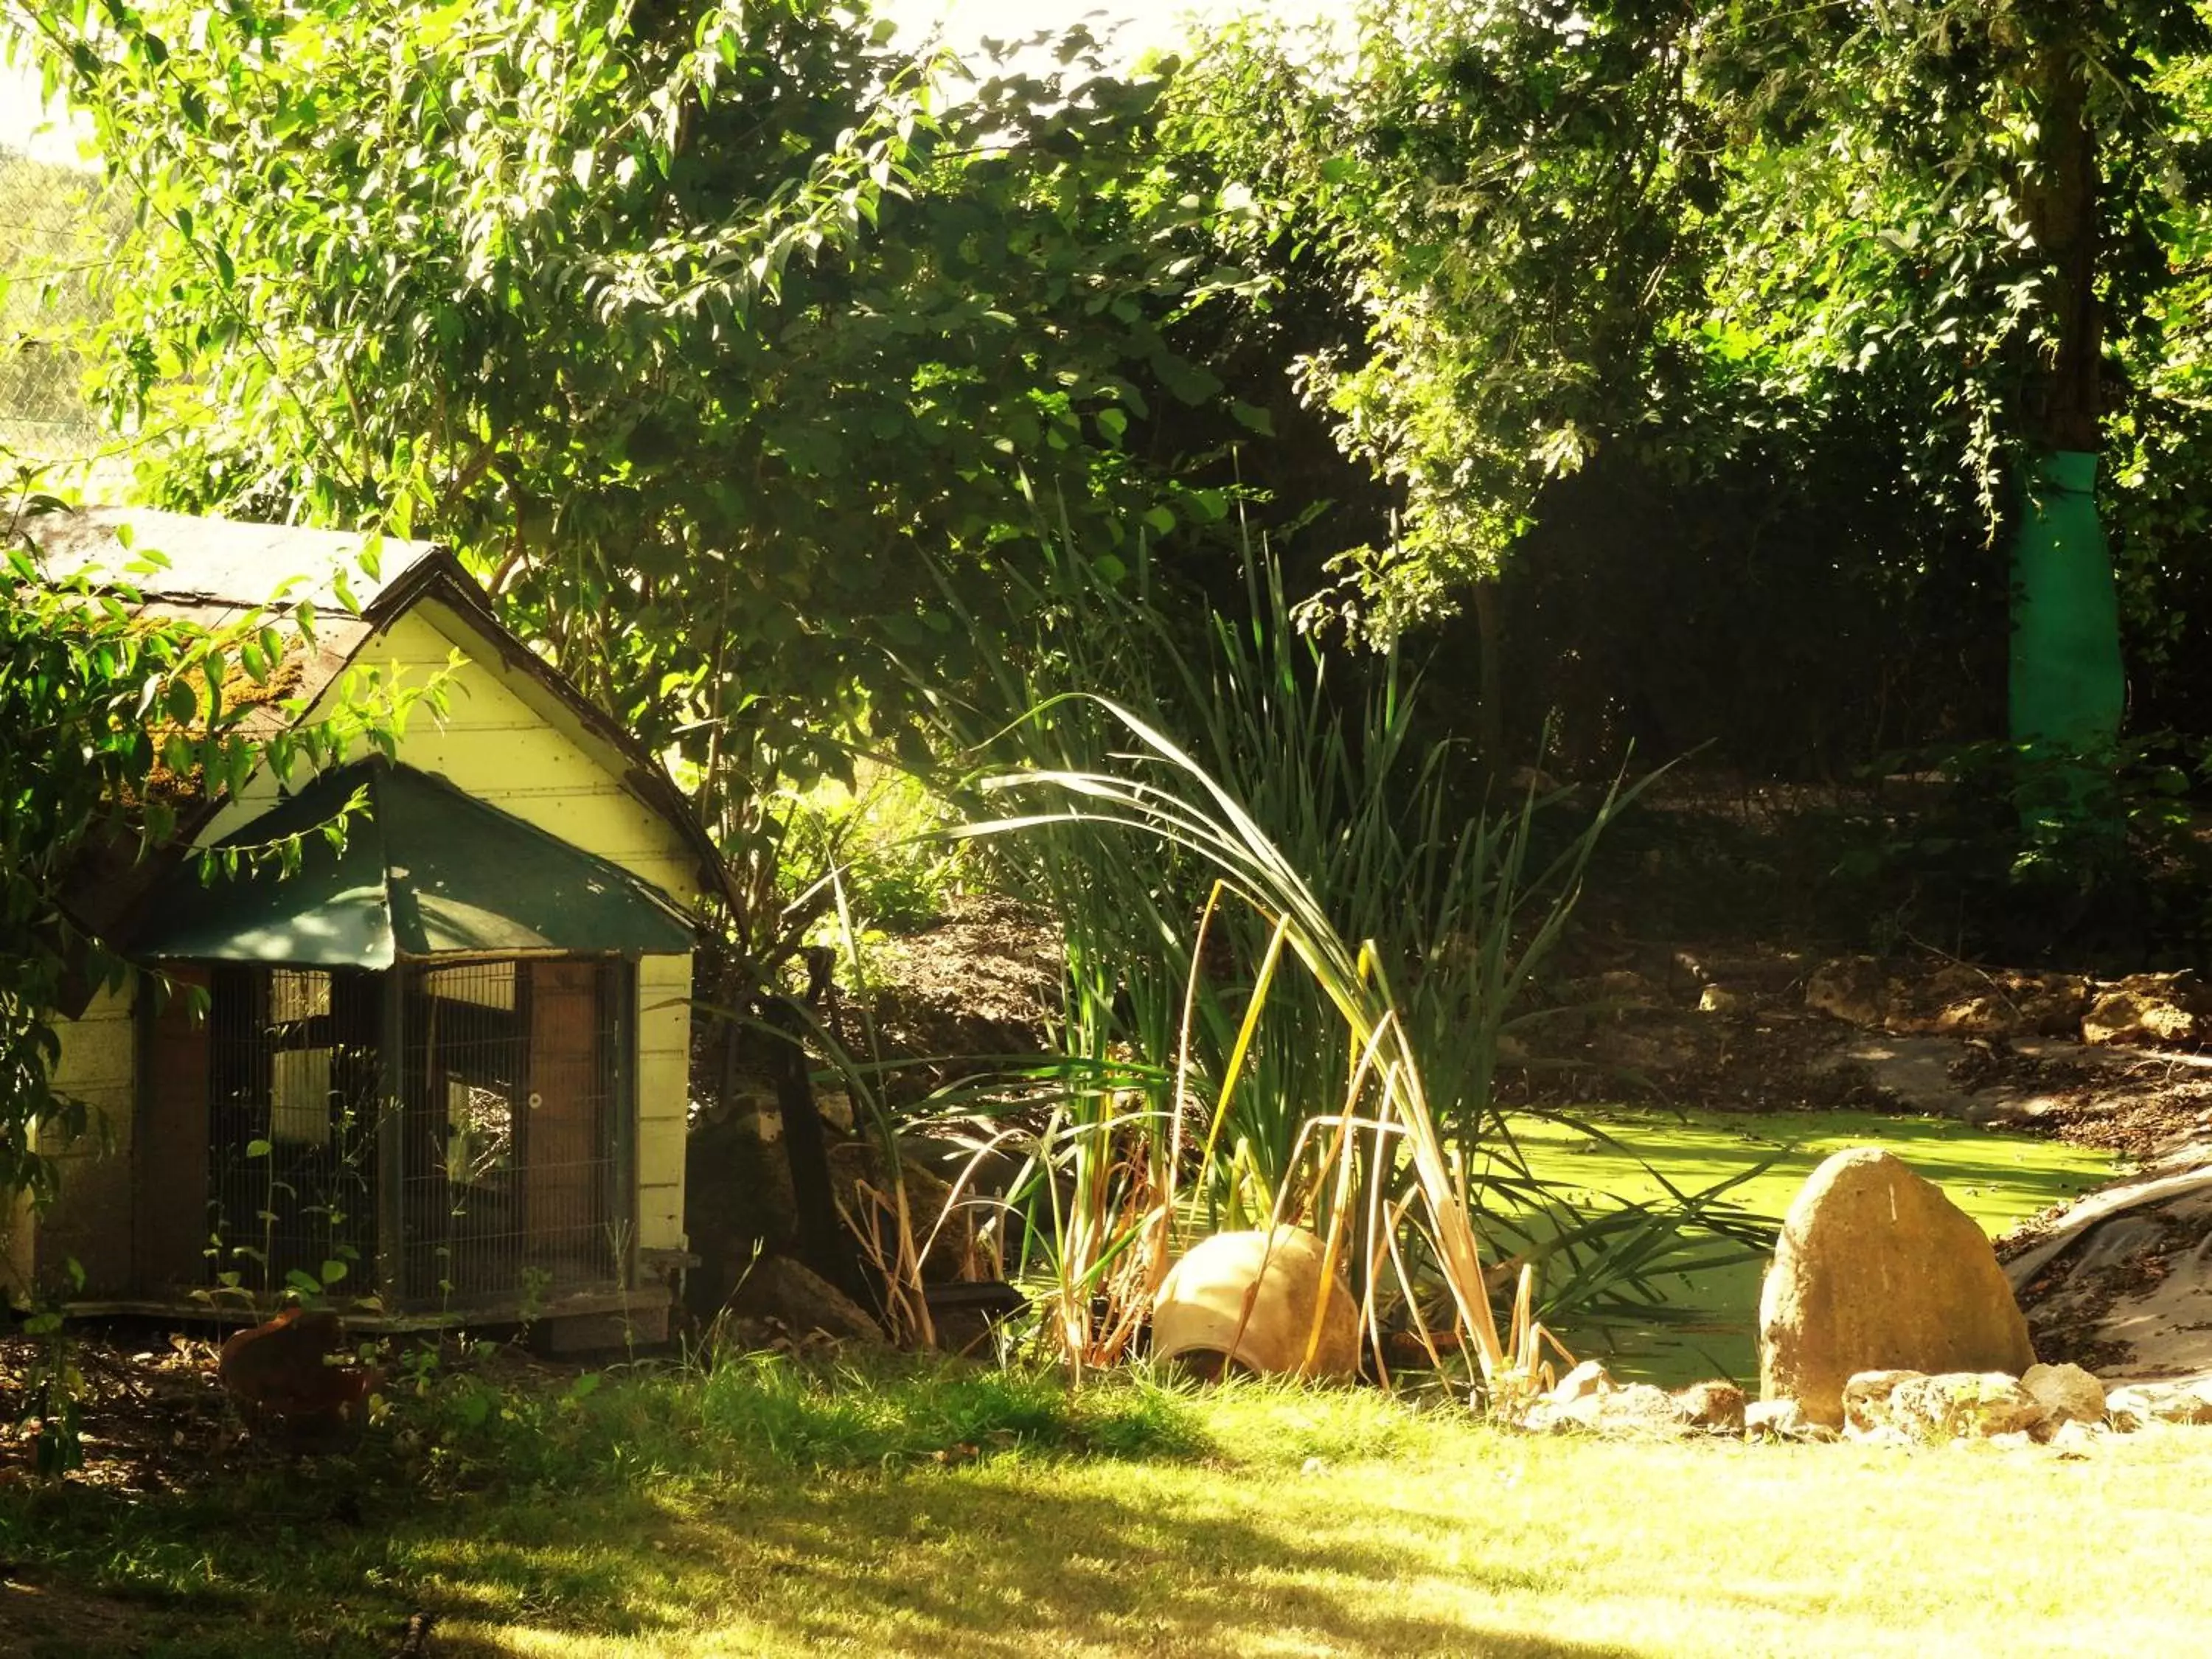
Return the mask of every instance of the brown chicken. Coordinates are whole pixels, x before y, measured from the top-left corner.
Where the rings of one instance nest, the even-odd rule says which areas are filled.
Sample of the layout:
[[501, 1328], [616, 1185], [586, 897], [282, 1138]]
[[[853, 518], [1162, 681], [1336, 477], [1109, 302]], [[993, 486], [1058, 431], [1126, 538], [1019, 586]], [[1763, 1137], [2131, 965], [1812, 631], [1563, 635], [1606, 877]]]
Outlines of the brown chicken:
[[331, 1427], [359, 1413], [380, 1379], [375, 1371], [330, 1363], [339, 1353], [344, 1340], [343, 1326], [336, 1314], [289, 1307], [268, 1322], [232, 1334], [221, 1349], [217, 1373], [224, 1389], [252, 1414], [264, 1414], [295, 1427]]

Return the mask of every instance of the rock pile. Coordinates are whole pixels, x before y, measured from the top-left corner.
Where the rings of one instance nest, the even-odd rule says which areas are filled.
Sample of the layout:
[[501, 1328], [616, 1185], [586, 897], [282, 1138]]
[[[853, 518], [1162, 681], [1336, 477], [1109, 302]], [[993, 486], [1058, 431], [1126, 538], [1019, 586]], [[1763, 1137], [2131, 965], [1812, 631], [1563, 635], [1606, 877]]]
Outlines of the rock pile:
[[1582, 1432], [1612, 1437], [1679, 1437], [1703, 1434], [1765, 1439], [1907, 1444], [1972, 1440], [2005, 1445], [2048, 1445], [2069, 1453], [2107, 1433], [2129, 1431], [2156, 1424], [2212, 1424], [2212, 1377], [2184, 1383], [2136, 1384], [2107, 1392], [2096, 1376], [2075, 1365], [2032, 1365], [2022, 1376], [2000, 1371], [1929, 1374], [1911, 1370], [1869, 1370], [1848, 1378], [1841, 1392], [1844, 1416], [1839, 1426], [1815, 1419], [1794, 1399], [1747, 1401], [1741, 1389], [1717, 1379], [1672, 1392], [1647, 1383], [1618, 1382], [1598, 1362], [1581, 1364], [1528, 1411], [1522, 1426], [1539, 1432]]
[[1528, 1410], [1522, 1425], [1532, 1431], [1549, 1432], [1585, 1431], [1615, 1437], [1677, 1436], [1695, 1433], [1740, 1434], [1744, 1431], [1747, 1404], [1742, 1389], [1723, 1380], [1708, 1381], [1672, 1393], [1651, 1384], [1618, 1382], [1598, 1361], [1583, 1361]]
[[2155, 1425], [2212, 1425], [2212, 1377], [2201, 1377], [2176, 1382], [2158, 1382], [2128, 1384], [2112, 1389], [2106, 1399], [2112, 1426], [2126, 1431]]
[[1761, 1400], [1750, 1404], [1735, 1384], [1715, 1380], [1672, 1393], [1648, 1383], [1620, 1383], [1596, 1361], [1582, 1363], [1526, 1411], [1522, 1421], [1530, 1430], [1638, 1436], [1711, 1433], [1801, 1440], [1850, 1439], [1899, 1444], [1961, 1440], [2051, 1446], [2072, 1457], [2099, 1436], [2160, 1424], [2212, 1424], [2212, 1373], [2182, 1381], [2129, 1384], [2112, 1389], [2077, 1364], [2037, 1364], [2020, 1310], [1985, 1236], [1935, 1187], [1877, 1148], [1838, 1152], [1814, 1171], [1789, 1211], [1761, 1302]]
[[2094, 1045], [2185, 1046], [2212, 1037], [2212, 991], [2189, 973], [2144, 974], [2100, 982], [2079, 975], [1978, 968], [1954, 962], [1929, 972], [1916, 972], [1865, 956], [1850, 956], [1826, 961], [1808, 975], [1804, 993], [1806, 1008], [1862, 1028], [1898, 1034], [1989, 1038], [2059, 1037]]

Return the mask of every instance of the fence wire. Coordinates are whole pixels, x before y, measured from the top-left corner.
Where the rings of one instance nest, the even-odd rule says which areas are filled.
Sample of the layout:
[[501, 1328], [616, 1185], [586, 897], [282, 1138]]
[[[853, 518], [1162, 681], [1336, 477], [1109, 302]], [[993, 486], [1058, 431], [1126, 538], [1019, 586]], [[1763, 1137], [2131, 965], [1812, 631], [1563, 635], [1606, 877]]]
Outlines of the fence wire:
[[0, 148], [0, 443], [26, 459], [61, 464], [84, 462], [101, 449], [104, 434], [85, 391], [91, 364], [85, 334], [106, 311], [106, 283], [115, 261], [122, 227], [98, 175]]

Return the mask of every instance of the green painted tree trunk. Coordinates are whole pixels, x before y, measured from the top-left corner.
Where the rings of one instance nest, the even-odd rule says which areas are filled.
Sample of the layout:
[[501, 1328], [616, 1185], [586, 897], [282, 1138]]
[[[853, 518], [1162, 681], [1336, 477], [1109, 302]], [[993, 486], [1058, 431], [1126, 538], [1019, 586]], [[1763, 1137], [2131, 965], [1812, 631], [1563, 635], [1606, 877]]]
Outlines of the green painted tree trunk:
[[2057, 745], [2084, 756], [2108, 750], [2118, 738], [2125, 696], [2113, 570], [2095, 499], [2096, 453], [2057, 449], [2041, 455], [2026, 492], [2021, 522], [2013, 546], [2014, 599], [2009, 684], [2012, 736], [2016, 742]]

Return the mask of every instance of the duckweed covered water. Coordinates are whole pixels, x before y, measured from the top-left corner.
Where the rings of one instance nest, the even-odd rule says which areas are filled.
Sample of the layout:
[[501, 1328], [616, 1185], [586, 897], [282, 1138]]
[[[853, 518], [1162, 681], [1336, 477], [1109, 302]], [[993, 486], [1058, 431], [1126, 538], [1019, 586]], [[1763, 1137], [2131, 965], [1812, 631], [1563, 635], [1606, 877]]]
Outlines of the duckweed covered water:
[[[2088, 1148], [1979, 1129], [1947, 1119], [1830, 1111], [1759, 1115], [1614, 1109], [1579, 1114], [1619, 1146], [1553, 1121], [1521, 1120], [1515, 1129], [1534, 1171], [1571, 1202], [1602, 1206], [1607, 1198], [1649, 1199], [1663, 1195], [1661, 1180], [1686, 1193], [1707, 1189], [1771, 1158], [1774, 1164], [1729, 1194], [1734, 1204], [1779, 1220], [1809, 1170], [1835, 1151], [1856, 1146], [1884, 1146], [1935, 1183], [1994, 1237], [2039, 1211], [2104, 1183], [2119, 1171], [2112, 1155]], [[1685, 1323], [1564, 1330], [1559, 1334], [1579, 1357], [1601, 1358], [1617, 1375], [1675, 1385], [1716, 1375], [1756, 1385], [1756, 1310], [1764, 1263], [1746, 1264], [1664, 1278], [1653, 1284], [1669, 1307], [1687, 1316]]]

